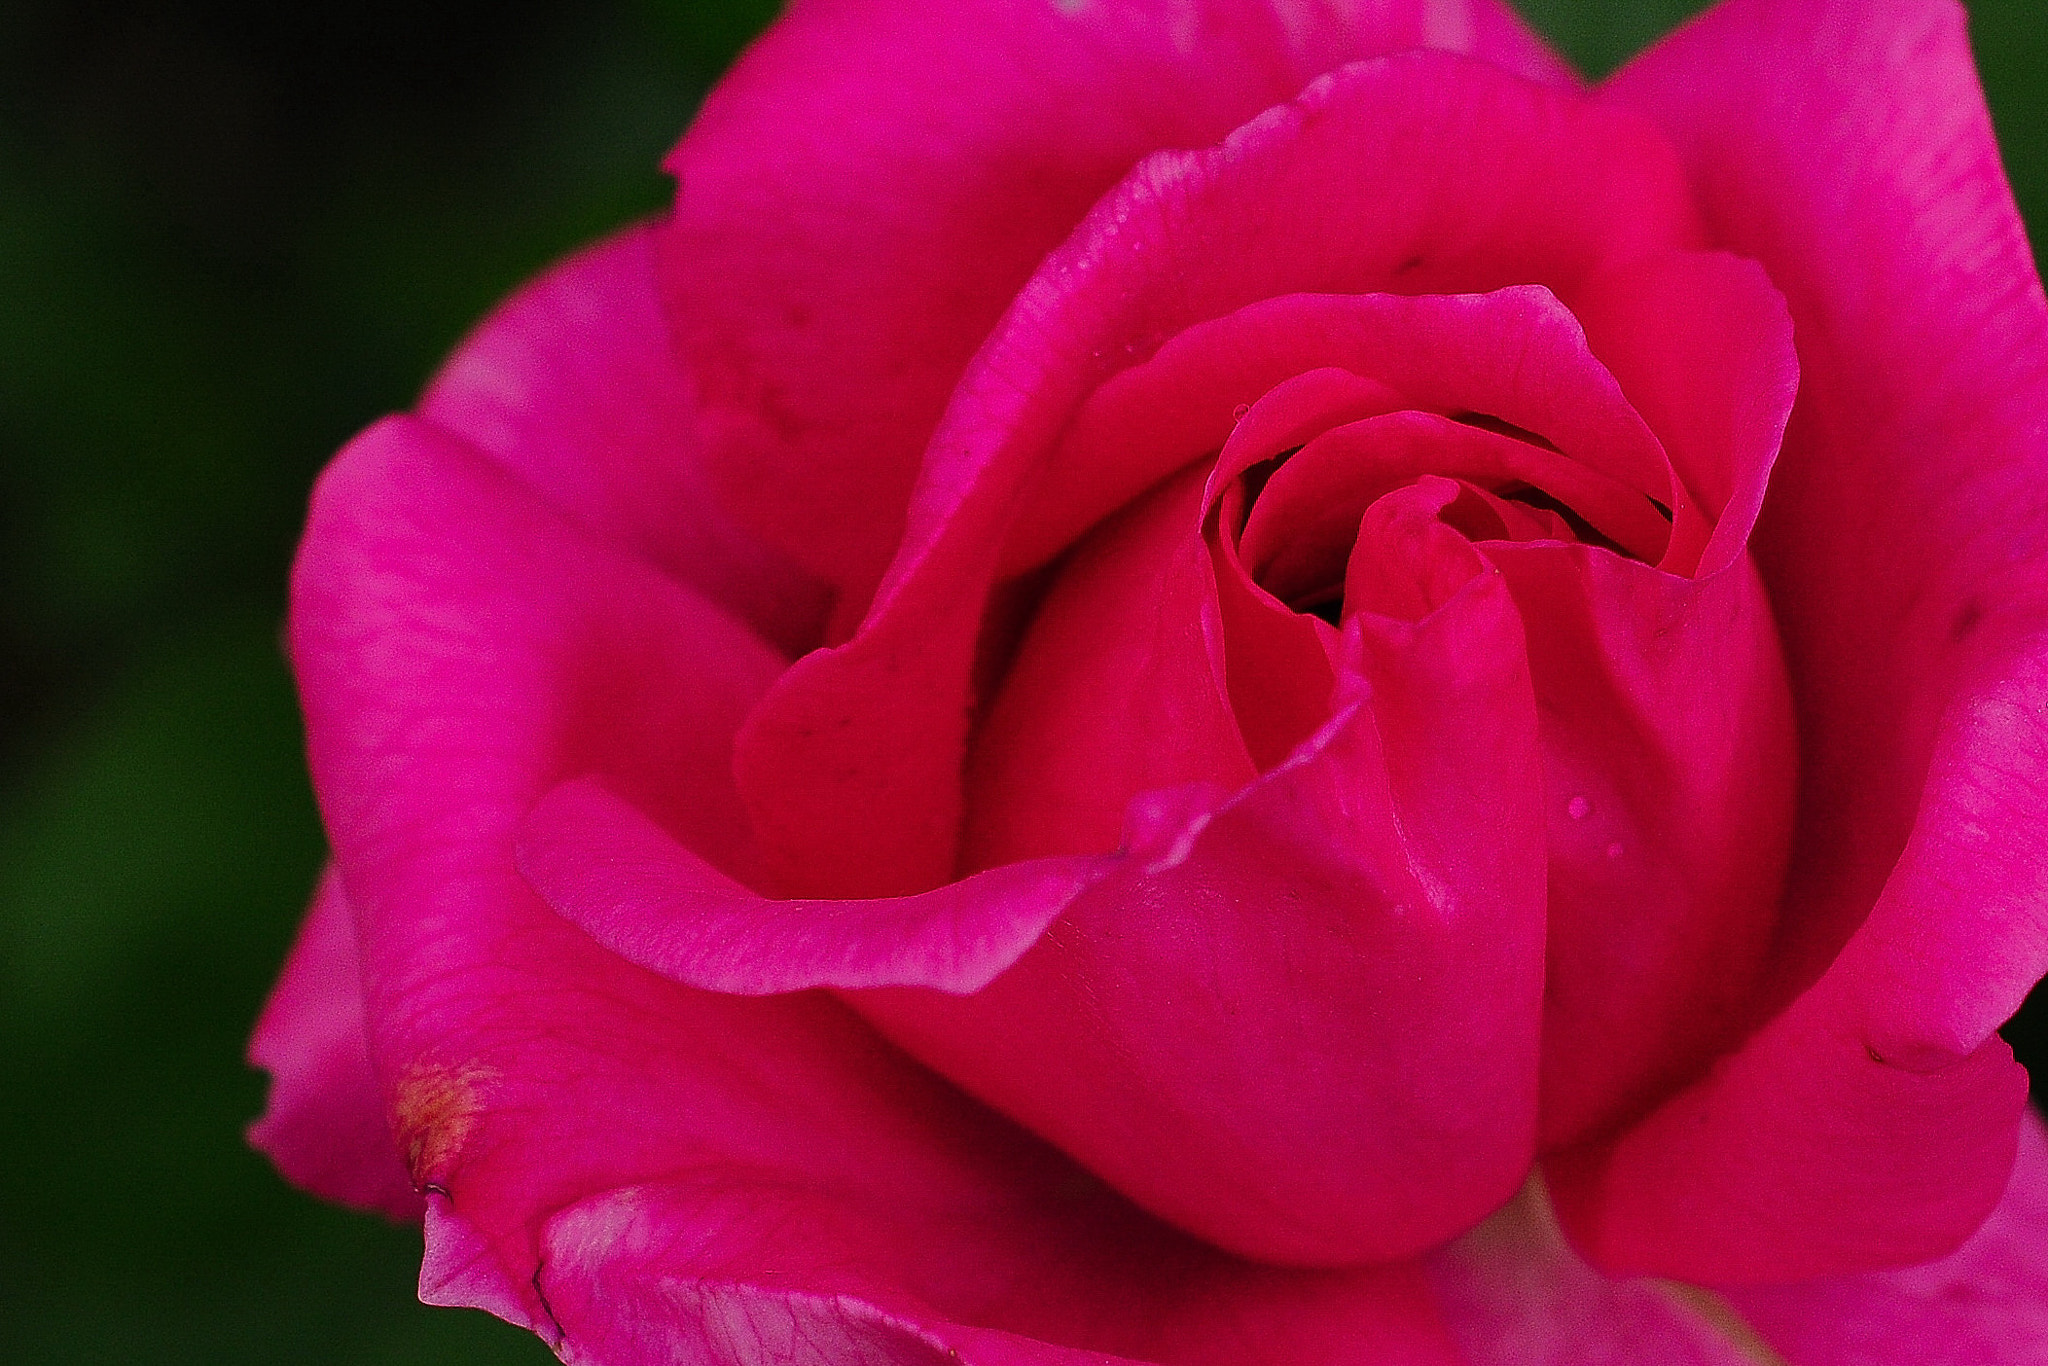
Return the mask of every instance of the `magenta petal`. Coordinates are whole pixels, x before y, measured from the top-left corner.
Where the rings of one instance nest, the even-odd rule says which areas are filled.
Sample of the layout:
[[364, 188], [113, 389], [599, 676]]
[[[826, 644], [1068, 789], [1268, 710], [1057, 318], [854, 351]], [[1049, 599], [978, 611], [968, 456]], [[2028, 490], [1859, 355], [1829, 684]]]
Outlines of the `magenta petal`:
[[[1040, 477], [1056, 463], [1061, 438], [1094, 391], [1205, 322], [1219, 329], [1216, 358], [1240, 335], [1263, 356], [1309, 353], [1237, 401], [1250, 402], [1289, 373], [1346, 363], [1320, 346], [1332, 335], [1455, 393], [1468, 373], [1530, 406], [1546, 402], [1534, 371], [1515, 382], [1516, 351], [1505, 335], [1467, 353], [1475, 333], [1525, 336], [1542, 357], [1541, 371], [1588, 401], [1546, 400], [1550, 416], [1610, 439], [1572, 443], [1584, 459], [1615, 461], [1639, 486], [1669, 479], [1664, 454], [1595, 360], [1559, 298], [1605, 263], [1694, 244], [1697, 229], [1687, 190], [1659, 136], [1640, 123], [1476, 63], [1415, 52], [1338, 71], [1205, 153], [1161, 153], [1137, 169], [1047, 261], [961, 381], [921, 479], [902, 549], [859, 634], [843, 648], [809, 655], [780, 682], [739, 742], [741, 784], [778, 874], [792, 889], [872, 896], [926, 889], [952, 871], [960, 814], [957, 788], [977, 627], [1012, 524], [1045, 530], [1059, 518], [1032, 510], [1034, 499], [1064, 505], [1071, 494]], [[1426, 349], [1429, 365], [1387, 343], [1377, 323], [1393, 320]], [[1387, 291], [1500, 291], [1482, 298], [1356, 298]], [[1170, 474], [1180, 452], [1164, 447], [1130, 455]], [[1288, 346], [1284, 337], [1304, 313], [1323, 322], [1320, 332]], [[1277, 206], [1306, 201], [1320, 212], [1276, 222]], [[1230, 409], [1203, 401], [1227, 437]], [[1346, 366], [1406, 392], [1398, 377]], [[1554, 282], [1557, 294], [1524, 285], [1532, 277]], [[1444, 223], [1479, 224], [1446, 237]]]
[[1465, 486], [1451, 479], [1428, 474], [1375, 500], [1363, 513], [1345, 569], [1343, 608], [1347, 618], [1363, 613], [1392, 622], [1420, 623], [1451, 601], [1474, 578], [1494, 572], [1464, 537], [1440, 518], [1466, 492]]
[[510, 1323], [542, 1334], [551, 1346], [561, 1347], [561, 1329], [551, 1320], [530, 1279], [524, 1280], [500, 1260], [491, 1242], [474, 1222], [456, 1213], [450, 1196], [438, 1185], [427, 1192], [423, 1253], [418, 1292], [422, 1304], [482, 1309]]
[[312, 907], [248, 1046], [250, 1061], [273, 1075], [265, 1114], [249, 1127], [249, 1142], [270, 1156], [287, 1179], [328, 1199], [413, 1222], [422, 1209], [387, 1123], [383, 1098], [370, 1064], [354, 926], [336, 874], [324, 874]]
[[[1539, 489], [1573, 509], [1595, 529], [1624, 546], [1643, 549], [1653, 561], [1663, 549], [1672, 529], [1644, 494], [1573, 459], [1520, 440], [1427, 413], [1409, 411], [1347, 424], [1317, 436], [1269, 480], [1245, 525], [1240, 550], [1261, 583], [1315, 580], [1343, 563], [1353, 535], [1330, 536], [1338, 526], [1354, 531], [1368, 506], [1384, 494], [1429, 474], [1496, 487], [1522, 485]], [[1316, 563], [1334, 558], [1335, 566]]]
[[[540, 1282], [575, 1363], [774, 1362], [779, 1366], [1131, 1366], [1143, 1360], [1186, 1366], [1350, 1366], [1364, 1349], [1377, 1366], [1462, 1366], [1445, 1334], [1432, 1291], [1414, 1266], [1342, 1275], [1289, 1273], [1237, 1263], [1143, 1224], [1104, 1222], [1097, 1237], [1074, 1237], [1093, 1211], [1088, 1197], [1057, 1204], [996, 1203], [948, 1213], [916, 1200], [885, 1208], [833, 1196], [805, 1185], [706, 1172], [595, 1196], [547, 1219]], [[965, 1304], [978, 1307], [980, 1324], [954, 1318]]]
[[[695, 847], [728, 870], [750, 862], [750, 839], [728, 775], [725, 736], [785, 661], [744, 626], [613, 542], [587, 534], [469, 445], [418, 419], [392, 418], [368, 430], [340, 454], [321, 478], [294, 578], [292, 652], [305, 704], [315, 785], [366, 945], [386, 894], [368, 861], [403, 863], [420, 843], [483, 841], [488, 818], [499, 838], [552, 781], [596, 769], [687, 834]], [[436, 905], [426, 869], [416, 893]]]
[[764, 636], [795, 654], [817, 643], [829, 593], [776, 552], [757, 542], [723, 512], [705, 472], [688, 380], [676, 361], [669, 327], [656, 295], [651, 228], [629, 229], [560, 263], [499, 306], [448, 359], [420, 399], [419, 414], [491, 455], [580, 524], [635, 551], [745, 620]]
[[2039, 1116], [2030, 1112], [2023, 1125], [2018, 1158], [2003, 1200], [1968, 1243], [1941, 1261], [1904, 1270], [1778, 1287], [1759, 1287], [1730, 1293], [1729, 1299], [1786, 1359], [1802, 1366], [2030, 1366], [2048, 1358], [2048, 1184], [2048, 1139]]
[[[565, 940], [586, 943], [529, 894], [511, 864], [512, 829], [561, 766], [607, 771], [729, 868], [748, 862], [744, 822], [723, 772], [730, 729], [780, 665], [779, 655], [736, 623], [623, 549], [580, 533], [536, 495], [472, 449], [416, 420], [392, 419], [358, 438], [322, 477], [294, 581], [292, 652], [306, 706], [314, 778], [362, 943], [371, 1050], [415, 1183], [448, 1188], [489, 1097], [513, 1069], [504, 1048], [531, 1028], [491, 1022], [529, 982], [551, 984], [546, 998], [573, 1014], [574, 1004], [542, 961]], [[693, 717], [694, 730], [674, 727], [672, 706]], [[515, 1179], [549, 1181], [544, 1161]], [[515, 941], [540, 960], [507, 954]]]
[[[1113, 375], [1089, 396], [1055, 447], [1010, 532], [1004, 568], [1009, 573], [1043, 563], [1124, 499], [1188, 463], [1225, 447], [1218, 478], [1232, 479], [1248, 464], [1349, 422], [1408, 409], [1509, 422], [1550, 441], [1601, 477], [1671, 504], [1685, 493], [1672, 488], [1666, 453], [1589, 344], [1575, 312], [1545, 286], [1515, 285], [1472, 294], [1410, 294], [1398, 277], [1386, 282], [1394, 292], [1279, 294], [1184, 328], [1142, 363]], [[1246, 423], [1286, 430], [1286, 436], [1246, 441]]]
[[1784, 944], [1786, 1012], [1610, 1151], [1580, 1155], [1558, 1173], [1559, 1206], [1575, 1238], [1606, 1265], [1729, 1282], [1809, 1277], [1915, 1263], [1950, 1252], [1977, 1227], [2006, 1187], [2027, 1081], [1993, 1032], [2048, 967], [2048, 588], [2040, 536], [2048, 471], [2038, 434], [2048, 405], [2048, 315], [1973, 74], [1959, 6], [1915, 0], [1843, 0], [1825, 5], [1732, 0], [1618, 76], [1610, 95], [1656, 116], [1686, 156], [1718, 240], [1761, 262], [1792, 308], [1802, 388], [1753, 546], [1778, 613], [1799, 712], [1803, 786]]
[[1543, 79], [1573, 83], [1563, 66], [1497, 0], [1397, 0], [1308, 8], [1256, 0], [1062, 5], [983, 0], [937, 6], [905, 0], [814, 0], [794, 6], [722, 81], [667, 164], [681, 183], [674, 218], [663, 231], [664, 271], [689, 369], [701, 380], [719, 485], [752, 524], [816, 570], [864, 597], [890, 558], [918, 463], [956, 378], [1038, 263], [1137, 160], [1161, 148], [1207, 146], [1333, 67], [1422, 45], [1461, 51]]
[[[1227, 695], [1214, 581], [1202, 535], [1204, 469], [1196, 465], [1100, 527], [1058, 568], [974, 737], [966, 780], [970, 801], [962, 867], [971, 870], [1055, 854], [1098, 854], [1118, 847], [1131, 801], [1142, 793], [1199, 785], [1232, 792], [1256, 776]], [[1316, 702], [1319, 721], [1328, 717], [1327, 671]]]
[[[1947, 1254], [1980, 1225], [2005, 1188], [2027, 1092], [2027, 1075], [1993, 1031], [2040, 972], [2037, 917], [2043, 894], [2022, 881], [2037, 874], [1985, 854], [1968, 802], [2013, 798], [1983, 781], [2016, 764], [2021, 771], [2048, 772], [2048, 747], [2014, 751], [2015, 717], [2039, 714], [2040, 702], [1991, 706], [1945, 741], [1928, 785], [1935, 794], [1896, 875], [1868, 919], [1819, 981], [1704, 1078], [1607, 1146], [1563, 1156], [1552, 1165], [1560, 1211], [1575, 1240], [1603, 1267], [1723, 1284], [1790, 1280], [1913, 1264]], [[2048, 793], [2035, 788], [2004, 819], [2015, 829], [2037, 818]], [[2034, 699], [2048, 694], [2048, 679], [2036, 678]]]
[[1664, 564], [1669, 570], [1706, 577], [1723, 570], [1743, 553], [1760, 509], [1798, 386], [1799, 368], [1784, 300], [1756, 263], [1717, 254], [1672, 252], [1627, 263], [1596, 274], [1574, 301], [1574, 312], [1587, 331], [1589, 344], [1649, 426], [1658, 434], [1683, 486], [1700, 504], [1709, 541], [1694, 548], [1692, 562]]
[[763, 897], [720, 873], [596, 780], [582, 779], [555, 788], [528, 817], [519, 848], [520, 868], [548, 903], [614, 953], [684, 985], [730, 994], [762, 995], [821, 987], [922, 986], [955, 993], [976, 992], [1022, 955], [1066, 904], [1117, 866], [1114, 857], [1053, 859], [1005, 865], [918, 896], [870, 901], [778, 901]]
[[1588, 545], [1519, 544], [1485, 548], [1507, 578], [1525, 622], [1533, 680], [1543, 723], [1549, 840], [1549, 954], [1544, 1041], [1544, 1140], [1546, 1147], [1580, 1142], [1642, 1112], [1757, 1025], [1780, 913], [1798, 767], [1790, 697], [1764, 586], [1745, 557], [1705, 580], [1684, 579]]
[[1072, 1363], [1076, 1350], [1230, 1366], [1344, 1366], [1341, 1345], [1373, 1330], [1426, 1366], [1453, 1361], [1414, 1269], [1286, 1286], [1162, 1228], [886, 1046], [840, 1005], [814, 992], [750, 1000], [675, 986], [607, 952], [541, 902], [513, 866], [513, 838], [525, 814], [559, 780], [593, 771], [728, 876], [748, 858], [724, 764], [737, 720], [782, 661], [735, 622], [613, 544], [585, 535], [487, 459], [425, 424], [397, 419], [363, 435], [322, 479], [294, 583], [293, 654], [306, 696], [316, 783], [362, 940], [372, 1046], [411, 1172], [429, 1194], [424, 1297], [480, 1306], [537, 1330], [570, 1361], [632, 1366], [694, 1354], [870, 1342], [879, 1354], [944, 1339], [974, 1363]]
[[1477, 1229], [1429, 1258], [1431, 1275], [1466, 1366], [1780, 1366], [1757, 1350], [1763, 1344], [1724, 1308], [1672, 1283], [1607, 1277], [1581, 1260], [1563, 1238], [1539, 1183], [1532, 1183], [1515, 1201]]
[[[1301, 368], [1279, 348], [1251, 359], [1261, 348], [1254, 342], [1241, 350], [1247, 363], [1228, 382], [1256, 384], [1284, 374], [1233, 418], [1209, 471], [1203, 497], [1203, 528], [1226, 678], [1232, 707], [1247, 754], [1261, 772], [1278, 764], [1329, 720], [1339, 645], [1334, 629], [1317, 618], [1299, 614], [1251, 581], [1237, 550], [1249, 491], [1241, 478], [1252, 466], [1279, 457], [1334, 424], [1401, 409], [1407, 403], [1385, 385], [1337, 367]], [[1153, 438], [1208, 408], [1213, 424], [1217, 392], [1201, 381], [1222, 379], [1219, 352], [1234, 350], [1230, 319], [1213, 327], [1191, 329], [1143, 366], [1118, 376], [1089, 400], [1077, 427], [1089, 431], [1089, 419], [1104, 410], [1136, 419], [1150, 390], [1158, 405]], [[1046, 476], [1056, 481], [1077, 443], [1069, 437]], [[1193, 435], [1168, 431], [1168, 441]]]
[[1474, 577], [1423, 622], [1352, 618], [1353, 690], [1321, 734], [1188, 831], [1176, 858], [1127, 867], [1080, 898], [1012, 969], [971, 998], [924, 992], [861, 993], [853, 1003], [915, 1054], [1074, 1155], [1144, 1206], [1234, 1252], [1288, 1264], [1339, 1265], [1404, 1258], [1472, 1225], [1519, 1186], [1532, 1154], [1541, 969], [1543, 839], [1535, 719], [1517, 618], [1500, 578], [1469, 555]]

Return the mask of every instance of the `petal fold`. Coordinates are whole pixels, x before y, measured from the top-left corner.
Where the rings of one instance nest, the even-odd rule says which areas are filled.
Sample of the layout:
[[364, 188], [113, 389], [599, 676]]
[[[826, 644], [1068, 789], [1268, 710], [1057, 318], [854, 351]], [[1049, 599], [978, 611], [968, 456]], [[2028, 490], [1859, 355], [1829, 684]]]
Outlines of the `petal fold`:
[[527, 817], [518, 859], [527, 879], [553, 907], [614, 953], [686, 986], [738, 995], [761, 995], [823, 987], [921, 986], [954, 993], [977, 992], [1025, 952], [1066, 905], [1116, 867], [1116, 857], [1059, 859], [1007, 864], [918, 896], [868, 901], [771, 900], [723, 875], [598, 781], [585, 778], [557, 786]]
[[370, 1062], [354, 925], [337, 874], [325, 871], [312, 906], [250, 1041], [249, 1060], [273, 1076], [265, 1113], [248, 1129], [249, 1142], [268, 1155], [290, 1181], [323, 1197], [404, 1221], [418, 1221], [423, 1209], [387, 1123], [382, 1095]]
[[2039, 1114], [2030, 1112], [2024, 1121], [2018, 1157], [2005, 1196], [1980, 1229], [1958, 1251], [1934, 1263], [1904, 1270], [1779, 1287], [1759, 1287], [1731, 1293], [1730, 1301], [1785, 1358], [1802, 1366], [2027, 1366], [2048, 1356], [2048, 1268], [2039, 1252], [2048, 1242], [2048, 1137]]

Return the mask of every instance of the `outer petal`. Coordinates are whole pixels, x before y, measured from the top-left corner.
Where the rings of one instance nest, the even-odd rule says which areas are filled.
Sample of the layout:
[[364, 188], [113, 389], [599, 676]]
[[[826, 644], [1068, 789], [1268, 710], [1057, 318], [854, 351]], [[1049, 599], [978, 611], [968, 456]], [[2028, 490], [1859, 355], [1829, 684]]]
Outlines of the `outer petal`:
[[757, 632], [794, 654], [818, 640], [829, 595], [826, 588], [743, 530], [724, 512], [705, 470], [689, 381], [676, 360], [671, 332], [656, 295], [652, 227], [633, 227], [562, 262], [509, 298], [453, 353], [420, 399], [419, 414], [474, 443], [588, 529], [625, 545], [751, 624]]
[[[730, 871], [747, 862], [745, 828], [719, 775], [730, 728], [781, 665], [775, 651], [642, 561], [573, 529], [558, 513], [475, 450], [415, 420], [393, 419], [358, 438], [323, 476], [294, 580], [292, 647], [306, 709], [315, 783], [363, 944], [371, 1053], [416, 1184], [454, 1192], [466, 1224], [494, 1251], [518, 1226], [463, 1190], [472, 1139], [491, 1147], [484, 1118], [499, 1086], [537, 1051], [566, 1073], [577, 1050], [602, 1052], [592, 1041], [536, 1034], [526, 1011], [544, 1008], [571, 1020], [605, 981], [569, 984], [545, 971], [547, 957], [597, 951], [530, 897], [509, 859], [513, 824], [564, 764], [604, 767]], [[523, 1163], [507, 1152], [501, 1181], [520, 1191], [576, 1176], [535, 1154]], [[659, 1019], [660, 995], [624, 984], [616, 992], [642, 1019]], [[549, 1121], [569, 1147], [586, 1117], [566, 1104]]]
[[1729, 1300], [1787, 1360], [1802, 1366], [2027, 1366], [2048, 1358], [2048, 1236], [2048, 1138], [2039, 1115], [2030, 1113], [2023, 1126], [2018, 1158], [2005, 1197], [1977, 1233], [1954, 1254], [1935, 1263], [1906, 1270], [1781, 1287], [1760, 1287], [1732, 1293]]
[[350, 912], [336, 875], [331, 870], [324, 875], [298, 939], [256, 1027], [249, 1048], [249, 1061], [273, 1074], [266, 1113], [249, 1128], [249, 1141], [268, 1155], [291, 1181], [328, 1199], [410, 1221], [420, 1218], [422, 1207], [386, 1121], [384, 1103], [369, 1061], [359, 964]]
[[[1369, 1274], [1315, 1275], [1231, 1263], [1210, 1251], [1126, 1218], [1095, 1221], [1106, 1237], [1074, 1236], [1102, 1211], [1084, 1195], [1055, 1203], [990, 1203], [945, 1215], [919, 1205], [837, 1200], [765, 1172], [738, 1181], [706, 1174], [600, 1195], [553, 1216], [546, 1223], [543, 1284], [565, 1336], [567, 1362], [609, 1366], [681, 1360], [731, 1366], [870, 1366], [1126, 1366], [1139, 1360], [1200, 1366], [1349, 1366], [1364, 1352], [1378, 1366], [1461, 1366], [1445, 1335], [1430, 1288], [1412, 1265]], [[974, 1305], [981, 1324], [962, 1323], [933, 1306]]]
[[1432, 1274], [1467, 1366], [1582, 1366], [1585, 1362], [1701, 1366], [2031, 1366], [2048, 1355], [2048, 1268], [2040, 1253], [2048, 1234], [2048, 1138], [2038, 1114], [2027, 1115], [2017, 1164], [2004, 1198], [1980, 1230], [1953, 1255], [1906, 1270], [1729, 1291], [1724, 1295], [1667, 1282], [1604, 1277], [1581, 1261], [1562, 1240], [1537, 1183], [1486, 1225], [1430, 1259]]
[[1435, 1290], [1414, 1265], [1342, 1274], [1300, 1273], [1238, 1263], [1163, 1230], [1055, 1169], [1038, 1167], [1003, 1134], [981, 1134], [988, 1192], [955, 1208], [919, 1208], [911, 1191], [884, 1198], [820, 1191], [798, 1171], [714, 1167], [602, 1192], [534, 1219], [542, 1234], [531, 1277], [508, 1275], [438, 1195], [431, 1199], [421, 1296], [431, 1303], [480, 1307], [540, 1333], [571, 1366], [632, 1366], [680, 1360], [731, 1366], [843, 1366], [1141, 1366], [1350, 1366], [1365, 1349], [1377, 1366], [1467, 1366], [1447, 1337]]
[[2006, 1185], [2027, 1081], [1993, 1032], [2048, 966], [2048, 618], [2048, 317], [1971, 68], [1958, 6], [1934, 0], [1733, 0], [1618, 76], [1611, 96], [1658, 117], [1686, 155], [1718, 238], [1762, 263], [1790, 303], [1801, 353], [1802, 392], [1755, 544], [1780, 619], [1798, 703], [1804, 780], [1787, 939], [1779, 953], [1798, 999], [1744, 1048], [1614, 1147], [1559, 1168], [1556, 1190], [1569, 1229], [1603, 1263], [1715, 1281], [1793, 1278], [1923, 1261], [1951, 1250], [1980, 1223]]
[[1155, 1357], [1195, 1363], [1341, 1366], [1360, 1341], [1385, 1343], [1390, 1360], [1450, 1366], [1449, 1348], [1414, 1269], [1284, 1284], [1166, 1230], [885, 1046], [838, 1004], [814, 993], [751, 1000], [680, 988], [607, 953], [540, 903], [513, 866], [513, 836], [528, 807], [564, 775], [594, 771], [728, 876], [744, 872], [748, 853], [724, 758], [740, 714], [782, 665], [777, 653], [667, 577], [575, 527], [480, 455], [423, 424], [398, 419], [362, 436], [323, 478], [294, 582], [293, 654], [306, 697], [315, 779], [363, 944], [370, 1041], [403, 1149], [430, 1202], [422, 1293], [434, 1302], [476, 1304], [541, 1331], [569, 1361], [635, 1366], [653, 1360], [924, 1362], [937, 1342], [985, 1366]]
[[664, 269], [688, 363], [702, 382], [719, 485], [753, 526], [864, 601], [894, 549], [917, 465], [957, 377], [1035, 265], [1136, 161], [1160, 148], [1205, 146], [1342, 63], [1424, 45], [1471, 53], [1516, 71], [1568, 83], [1571, 76], [1498, 0], [1370, 0], [1282, 5], [1271, 0], [983, 0], [936, 6], [909, 0], [808, 0], [795, 6], [720, 84], [668, 164], [681, 183], [676, 215], [664, 234]]
[[[1528, 85], [1474, 61], [1413, 52], [1339, 71], [1206, 153], [1162, 154], [1141, 165], [1042, 268], [961, 383], [924, 471], [902, 550], [859, 636], [840, 650], [813, 654], [781, 683], [742, 738], [737, 762], [751, 811], [792, 890], [868, 895], [922, 889], [951, 872], [958, 829], [958, 785], [975, 637], [1006, 532], [1034, 497], [1059, 501], [1066, 490], [1038, 477], [1054, 460], [1058, 440], [1092, 392], [1192, 326], [1284, 293], [1490, 290], [1541, 278], [1562, 294], [1603, 263], [1692, 243], [1695, 226], [1686, 188], [1659, 137], [1632, 117], [1606, 117], [1572, 95]], [[1312, 216], [1284, 206], [1316, 202]]]

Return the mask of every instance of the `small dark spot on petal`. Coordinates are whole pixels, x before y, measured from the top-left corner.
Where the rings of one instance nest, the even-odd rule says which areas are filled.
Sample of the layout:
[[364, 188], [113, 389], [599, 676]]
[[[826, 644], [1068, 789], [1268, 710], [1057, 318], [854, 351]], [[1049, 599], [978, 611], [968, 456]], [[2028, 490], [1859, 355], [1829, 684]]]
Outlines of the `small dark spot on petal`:
[[1866, 1043], [1866, 1052], [1872, 1061], [1880, 1065], [1887, 1065], [1886, 1060], [1873, 1046]]
[[1961, 606], [1953, 622], [1950, 633], [1952, 641], [1960, 643], [1969, 637], [1982, 622], [1985, 612], [1981, 600], [1972, 598]]

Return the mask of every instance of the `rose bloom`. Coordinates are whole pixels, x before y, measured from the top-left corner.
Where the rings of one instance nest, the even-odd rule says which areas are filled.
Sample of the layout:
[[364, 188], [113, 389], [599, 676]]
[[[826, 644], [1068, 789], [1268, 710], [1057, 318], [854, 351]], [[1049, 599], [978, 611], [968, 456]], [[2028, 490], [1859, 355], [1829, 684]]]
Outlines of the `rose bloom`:
[[321, 477], [294, 577], [290, 640], [334, 862], [252, 1047], [276, 1083], [254, 1141], [309, 1189], [426, 1224], [422, 1296], [528, 1325], [570, 1363], [1202, 1364], [2009, 1363], [2048, 1361], [2048, 1148], [2000, 1026], [2048, 965], [2048, 317], [1952, 0], [1730, 0], [1590, 90], [1495, 0], [800, 0], [715, 91], [673, 155], [675, 210], [578, 255], [517, 294], [456, 352], [413, 412], [372, 426]]

